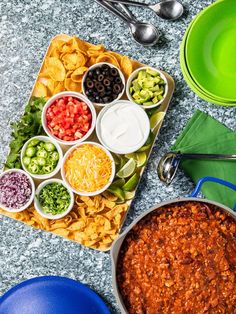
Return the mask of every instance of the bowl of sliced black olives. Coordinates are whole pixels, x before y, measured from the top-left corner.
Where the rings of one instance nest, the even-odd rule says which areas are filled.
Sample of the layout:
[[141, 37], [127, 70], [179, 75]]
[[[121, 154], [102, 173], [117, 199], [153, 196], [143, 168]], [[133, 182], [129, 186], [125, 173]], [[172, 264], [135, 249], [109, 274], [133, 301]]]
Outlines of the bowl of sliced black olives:
[[86, 95], [91, 102], [98, 106], [105, 106], [114, 102], [120, 99], [124, 93], [125, 87], [125, 79], [123, 74], [118, 68], [111, 64], [104, 62], [98, 63], [90, 67], [83, 77], [82, 84], [82, 88], [84, 95]]

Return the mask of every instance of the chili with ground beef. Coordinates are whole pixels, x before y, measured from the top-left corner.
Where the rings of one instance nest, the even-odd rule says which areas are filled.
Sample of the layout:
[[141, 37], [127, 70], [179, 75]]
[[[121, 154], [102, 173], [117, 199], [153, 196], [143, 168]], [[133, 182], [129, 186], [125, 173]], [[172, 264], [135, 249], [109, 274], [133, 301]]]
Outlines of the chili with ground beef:
[[144, 217], [127, 235], [122, 245], [117, 266], [117, 279], [119, 290], [129, 314], [200, 314], [207, 313], [212, 314], [223, 313], [232, 314], [236, 313], [236, 223], [233, 218], [218, 207], [199, 202], [182, 202], [160, 208]]

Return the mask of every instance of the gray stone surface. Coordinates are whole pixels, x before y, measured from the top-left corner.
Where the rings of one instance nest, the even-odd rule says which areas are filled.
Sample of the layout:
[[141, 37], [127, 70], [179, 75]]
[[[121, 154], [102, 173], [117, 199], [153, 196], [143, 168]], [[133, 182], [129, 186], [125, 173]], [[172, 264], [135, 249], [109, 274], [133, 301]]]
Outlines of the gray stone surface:
[[[130, 223], [134, 218], [156, 203], [176, 196], [188, 194], [194, 185], [180, 171], [174, 185], [167, 187], [160, 183], [156, 175], [156, 165], [160, 156], [165, 153], [174, 142], [181, 130], [197, 108], [209, 113], [231, 128], [236, 130], [236, 108], [219, 107], [205, 102], [198, 98], [187, 86], [181, 73], [178, 56], [180, 43], [187, 26], [195, 14], [214, 1], [210, 0], [183, 0], [187, 12], [181, 20], [174, 22], [161, 21], [150, 11], [139, 8], [132, 9], [134, 13], [140, 16], [141, 20], [150, 20], [158, 27], [162, 35], [160, 43], [154, 48], [142, 48], [133, 42], [124, 24], [98, 6], [94, 1], [84, 0], [59, 1], [53, 0], [1, 0], [0, 7], [0, 163], [4, 162], [8, 149], [8, 144], [10, 140], [10, 133], [9, 122], [19, 118], [29, 95], [50, 39], [59, 33], [75, 34], [84, 39], [93, 43], [104, 43], [108, 48], [130, 56], [144, 63], [163, 69], [175, 78], [176, 84], [176, 90], [166, 119], [142, 180], [135, 202], [128, 216], [126, 225]], [[24, 280], [35, 276], [50, 275], [57, 275], [66, 276], [80, 281], [90, 286], [103, 297], [113, 313], [120, 313], [112, 293], [111, 280], [111, 268], [109, 254], [96, 252], [48, 233], [34, 230], [20, 223], [1, 217], [0, 222], [0, 295], [12, 286]]]

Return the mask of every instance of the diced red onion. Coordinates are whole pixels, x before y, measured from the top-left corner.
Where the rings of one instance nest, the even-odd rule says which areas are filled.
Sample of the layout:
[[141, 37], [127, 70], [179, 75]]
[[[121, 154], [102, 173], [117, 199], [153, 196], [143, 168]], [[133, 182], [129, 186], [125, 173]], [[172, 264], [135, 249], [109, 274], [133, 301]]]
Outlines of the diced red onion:
[[1, 204], [9, 209], [18, 209], [25, 205], [29, 200], [31, 196], [32, 192], [32, 187], [29, 179], [26, 174], [12, 170], [12, 171], [8, 172], [4, 174], [0, 177], [0, 204]]

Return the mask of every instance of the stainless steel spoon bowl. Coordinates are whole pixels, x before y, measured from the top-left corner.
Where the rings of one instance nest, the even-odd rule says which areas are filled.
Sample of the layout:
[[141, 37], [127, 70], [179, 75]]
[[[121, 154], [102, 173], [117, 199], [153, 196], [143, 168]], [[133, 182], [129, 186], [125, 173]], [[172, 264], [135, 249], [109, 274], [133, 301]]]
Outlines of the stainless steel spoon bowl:
[[108, 1], [100, 0], [95, 0], [96, 2], [114, 14], [125, 22], [129, 27], [131, 31], [131, 33], [135, 41], [140, 44], [144, 46], [152, 46], [156, 44], [159, 39], [159, 33], [155, 26], [149, 23], [144, 23], [136, 21], [136, 19], [132, 18], [131, 18], [125, 14], [125, 15], [110, 3]]
[[236, 155], [230, 154], [232, 155], [220, 154], [195, 154], [185, 153], [173, 152], [169, 152], [161, 158], [158, 164], [157, 168], [157, 172], [160, 180], [166, 183], [166, 184], [170, 184], [173, 180], [174, 178], [180, 163], [181, 159], [204, 159], [225, 160], [236, 160]]
[[160, 18], [168, 20], [175, 20], [181, 17], [183, 13], [184, 10], [182, 4], [180, 3], [176, 0], [166, 0], [152, 5], [141, 2], [139, 2], [131, 0], [109, 0], [109, 1], [117, 3], [121, 3], [129, 5], [146, 7], [154, 11]]

